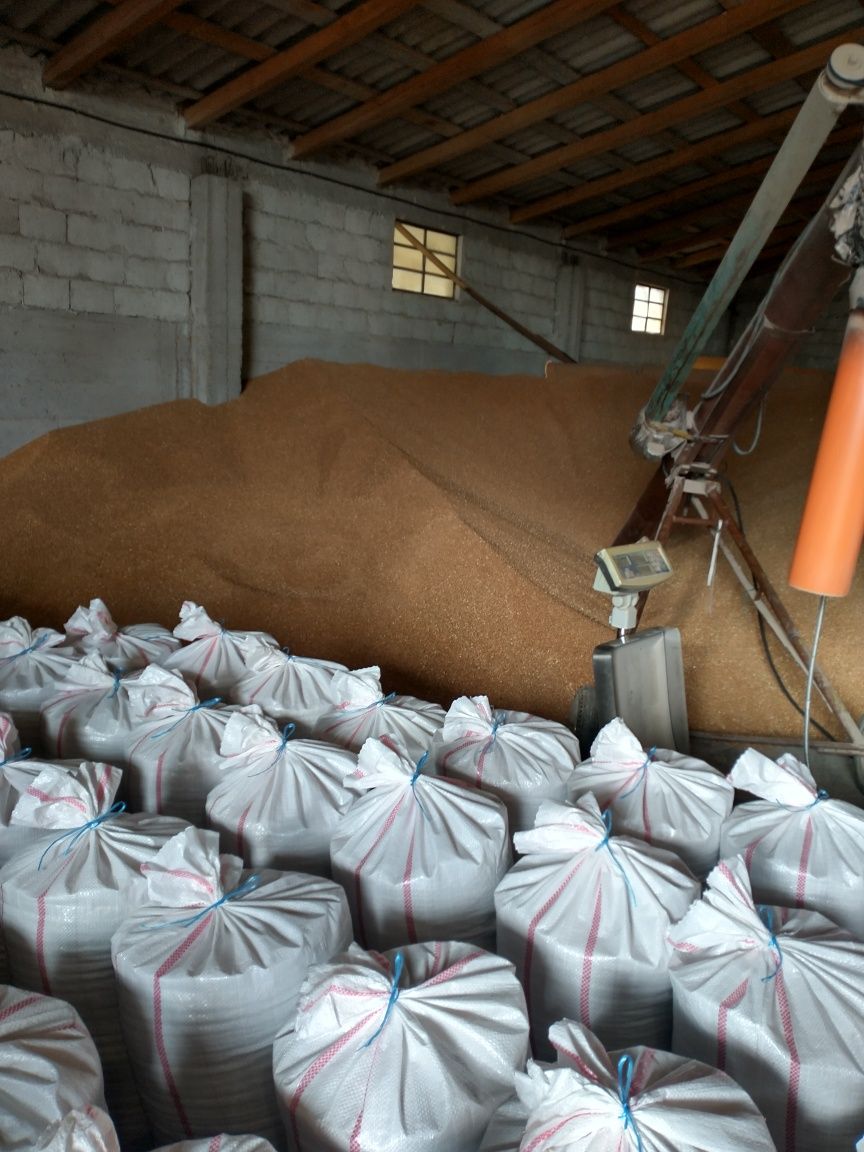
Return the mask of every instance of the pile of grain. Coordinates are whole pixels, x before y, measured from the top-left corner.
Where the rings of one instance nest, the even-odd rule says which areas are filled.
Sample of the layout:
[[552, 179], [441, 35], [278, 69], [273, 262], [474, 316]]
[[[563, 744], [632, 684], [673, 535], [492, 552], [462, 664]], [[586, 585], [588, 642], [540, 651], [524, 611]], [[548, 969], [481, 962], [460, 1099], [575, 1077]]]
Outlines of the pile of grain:
[[[100, 594], [121, 623], [152, 619], [173, 626], [181, 600], [193, 598], [230, 627], [267, 629], [299, 652], [359, 665], [381, 663], [386, 686], [447, 703], [460, 693], [487, 693], [495, 703], [564, 719], [575, 687], [589, 679], [591, 649], [610, 636], [607, 601], [591, 589], [594, 550], [612, 540], [653, 468], [631, 454], [626, 442], [634, 416], [656, 382], [656, 372], [584, 367], [553, 370], [548, 379], [405, 371], [304, 361], [252, 382], [238, 400], [214, 409], [186, 400], [52, 433], [0, 462], [0, 497], [6, 537], [0, 612], [59, 627], [76, 605]], [[682, 529], [671, 546], [677, 577], [650, 598], [645, 624], [668, 623], [682, 627], [693, 727], [796, 734], [800, 721], [772, 684], [759, 646], [754, 614], [723, 564], [713, 593], [703, 587], [711, 544], [709, 534]], [[773, 391], [758, 454], [732, 463], [749, 533], [766, 568], [782, 590], [827, 397], [828, 377], [797, 372]], [[853, 710], [864, 710], [857, 655], [864, 605], [860, 580], [852, 597], [828, 608], [823, 661]], [[814, 613], [813, 598], [789, 592], [788, 603], [808, 635]], [[798, 696], [802, 680], [783, 658]]]

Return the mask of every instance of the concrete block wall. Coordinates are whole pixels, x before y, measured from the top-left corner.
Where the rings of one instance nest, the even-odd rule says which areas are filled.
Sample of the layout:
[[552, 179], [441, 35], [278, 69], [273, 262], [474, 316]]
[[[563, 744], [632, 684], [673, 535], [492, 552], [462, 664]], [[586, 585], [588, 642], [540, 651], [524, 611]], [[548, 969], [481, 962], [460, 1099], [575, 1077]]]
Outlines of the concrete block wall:
[[391, 290], [394, 219], [458, 233], [462, 244], [462, 269], [467, 281], [541, 336], [566, 340], [568, 333], [556, 331], [556, 301], [566, 269], [559, 248], [447, 215], [423, 205], [400, 204], [361, 190], [312, 186], [300, 176], [277, 183], [249, 180], [246, 185], [246, 348], [245, 375], [254, 376], [301, 357], [316, 356], [343, 362], [364, 361], [398, 367], [514, 372], [541, 372], [547, 355], [463, 293], [450, 300]]

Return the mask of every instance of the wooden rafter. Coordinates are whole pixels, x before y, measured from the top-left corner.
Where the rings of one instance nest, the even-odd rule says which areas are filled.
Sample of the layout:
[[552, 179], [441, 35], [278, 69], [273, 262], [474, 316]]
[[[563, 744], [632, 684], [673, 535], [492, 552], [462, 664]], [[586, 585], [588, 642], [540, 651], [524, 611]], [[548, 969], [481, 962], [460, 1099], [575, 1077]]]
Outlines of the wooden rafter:
[[[645, 114], [635, 120], [584, 138], [577, 144], [552, 150], [522, 165], [514, 166], [469, 184], [453, 193], [452, 202], [461, 205], [494, 195], [504, 190], [554, 172], [567, 165], [652, 135], [661, 130], [727, 106], [740, 98], [796, 77], [827, 61], [832, 50], [841, 44], [864, 39], [860, 29], [856, 34], [844, 33], [814, 44], [789, 56], [750, 70], [723, 82]], [[528, 206], [525, 219], [546, 214], [556, 197], [550, 197]]]
[[513, 210], [510, 215], [511, 222], [516, 223], [565, 207], [607, 196], [611, 192], [704, 159], [744, 143], [785, 131], [798, 113], [797, 106], [771, 115], [733, 130], [716, 134], [684, 149], [636, 165], [628, 171], [615, 173], [587, 182], [572, 190]]
[[733, 11], [696, 25], [629, 58], [587, 75], [463, 133], [457, 138], [430, 147], [397, 162], [379, 173], [379, 183], [383, 185], [411, 177], [535, 124], [539, 121], [566, 111], [583, 102], [595, 101], [609, 92], [688, 58], [694, 54], [732, 39], [757, 25], [803, 5], [808, 0], [750, 0]]
[[144, 30], [157, 23], [181, 4], [184, 0], [125, 0], [118, 7], [95, 20], [47, 60], [43, 72], [43, 83], [57, 89], [63, 88], [92, 67], [140, 34]]
[[189, 126], [199, 128], [219, 118], [277, 87], [289, 78], [318, 63], [337, 52], [364, 39], [373, 31], [415, 6], [418, 0], [366, 0], [356, 8], [307, 36], [294, 45], [227, 82], [184, 111], [184, 115]]
[[294, 156], [306, 156], [381, 123], [430, 98], [505, 61], [536, 44], [601, 13], [618, 0], [555, 0], [520, 21], [454, 54], [427, 71], [387, 90], [373, 99], [301, 136], [294, 143]]

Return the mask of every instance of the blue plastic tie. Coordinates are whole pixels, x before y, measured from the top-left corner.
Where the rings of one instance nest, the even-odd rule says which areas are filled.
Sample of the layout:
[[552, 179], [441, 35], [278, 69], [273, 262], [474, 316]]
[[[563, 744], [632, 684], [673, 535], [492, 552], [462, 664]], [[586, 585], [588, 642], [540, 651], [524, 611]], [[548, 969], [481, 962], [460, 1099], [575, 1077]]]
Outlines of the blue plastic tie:
[[29, 759], [33, 752], [32, 747], [26, 747], [17, 752], [7, 757], [0, 761], [0, 768], [17, 761]]
[[62, 854], [67, 857], [72, 851], [80, 838], [90, 831], [125, 811], [126, 807], [125, 802], [118, 801], [105, 813], [79, 826], [67, 830], [52, 841], [41, 855], [37, 870], [41, 870], [46, 856], [53, 847], [64, 840], [71, 837], [70, 841]]
[[168, 734], [175, 729], [189, 716], [199, 710], [209, 707], [213, 707], [221, 703], [222, 697], [217, 696], [201, 702], [185, 710], [177, 720], [166, 728], [157, 731], [151, 734], [149, 738], [152, 740]]
[[805, 805], [787, 805], [778, 800], [773, 801], [776, 806], [786, 811], [795, 812], [800, 812], [807, 811], [814, 808], [819, 804], [831, 798], [827, 790], [820, 788], [817, 792], [814, 800]]
[[160, 929], [171, 926], [192, 927], [221, 906], [234, 900], [242, 898], [258, 888], [261, 881], [261, 874], [255, 873], [240, 885], [209, 905], [205, 906], [191, 916], [160, 921], [156, 923], [142, 925], [143, 928], [152, 929]]
[[410, 785], [414, 799], [418, 806], [424, 818], [428, 821], [430, 819], [419, 798], [416, 792], [416, 783], [422, 774], [422, 770], [429, 756], [429, 752], [425, 751], [421, 756], [417, 762], [415, 769], [410, 780]]
[[400, 950], [394, 957], [393, 972], [389, 997], [381, 1023], [373, 1035], [362, 1045], [361, 1049], [367, 1048], [376, 1040], [383, 1030], [399, 996], [399, 984], [403, 968], [403, 956]]
[[636, 895], [626, 871], [614, 852], [611, 845], [612, 815], [611, 810], [607, 809], [602, 814], [602, 819], [606, 832], [605, 836], [596, 846], [594, 851], [598, 851], [605, 847], [609, 852], [611, 859], [620, 872], [625, 882], [630, 900], [635, 907], [637, 903]]
[[633, 1058], [628, 1054], [623, 1054], [617, 1064], [618, 1078], [618, 1090], [619, 1098], [622, 1108], [620, 1119], [624, 1121], [624, 1130], [631, 1128], [637, 1144], [637, 1149], [642, 1152], [643, 1146], [641, 1136], [630, 1106], [630, 1098], [634, 1068]]
[[757, 908], [760, 918], [765, 925], [769, 933], [769, 946], [773, 948], [777, 954], [777, 963], [774, 972], [762, 978], [762, 982], [767, 982], [775, 978], [783, 966], [783, 954], [776, 935], [774, 931], [774, 915], [772, 906], [762, 905], [758, 905]]
[[35, 651], [43, 645], [48, 639], [48, 635], [44, 635], [27, 647], [15, 653], [9, 655], [0, 659], [0, 663], [3, 663], [14, 660]]
[[618, 797], [620, 799], [626, 798], [638, 789], [643, 782], [648, 768], [653, 761], [657, 750], [655, 745], [649, 749], [644, 761], [637, 771], [637, 779], [633, 785]]
[[113, 673], [114, 682], [113, 687], [108, 699], [113, 699], [118, 693], [121, 681], [124, 674], [124, 670], [115, 670]]

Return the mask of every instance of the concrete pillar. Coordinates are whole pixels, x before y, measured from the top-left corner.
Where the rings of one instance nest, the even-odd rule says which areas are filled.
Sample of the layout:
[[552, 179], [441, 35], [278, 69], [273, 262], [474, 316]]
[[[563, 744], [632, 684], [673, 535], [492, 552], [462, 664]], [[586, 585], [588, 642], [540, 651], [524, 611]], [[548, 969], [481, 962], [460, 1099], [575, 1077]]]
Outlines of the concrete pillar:
[[241, 390], [243, 298], [243, 257], [242, 190], [239, 184], [223, 176], [203, 174], [191, 179], [191, 396], [209, 404], [222, 403], [239, 395]]

